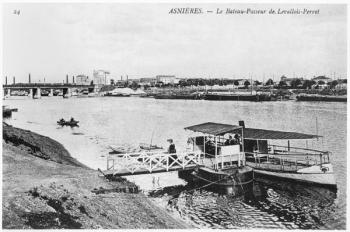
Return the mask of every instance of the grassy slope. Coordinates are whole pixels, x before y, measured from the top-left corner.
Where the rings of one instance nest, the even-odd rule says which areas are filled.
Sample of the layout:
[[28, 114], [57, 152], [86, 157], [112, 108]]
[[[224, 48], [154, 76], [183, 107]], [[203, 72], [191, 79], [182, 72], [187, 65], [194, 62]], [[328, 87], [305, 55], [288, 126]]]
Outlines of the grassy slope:
[[[115, 193], [96, 195], [90, 191], [99, 187], [109, 188], [122, 184], [117, 182], [108, 182], [95, 171], [84, 167], [79, 167], [78, 163], [67, 156], [67, 154], [60, 158], [58, 150], [56, 156], [48, 159], [39, 158], [40, 156], [31, 154], [28, 147], [19, 144], [7, 143], [3, 142], [3, 228], [12, 228], [16, 229], [27, 228], [100, 228], [108, 229], [113, 228], [185, 228], [184, 224], [177, 221], [171, 217], [164, 211], [153, 204], [142, 194]], [[50, 140], [46, 136], [44, 140]], [[43, 143], [52, 144], [49, 141]], [[26, 136], [21, 138], [26, 140]]]

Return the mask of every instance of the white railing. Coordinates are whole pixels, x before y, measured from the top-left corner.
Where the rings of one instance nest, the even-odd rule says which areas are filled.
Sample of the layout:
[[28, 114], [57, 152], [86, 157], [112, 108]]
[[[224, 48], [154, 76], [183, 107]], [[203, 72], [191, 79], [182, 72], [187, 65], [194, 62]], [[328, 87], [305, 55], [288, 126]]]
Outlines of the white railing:
[[[290, 150], [286, 151], [276, 150], [270, 151], [271, 153], [250, 152], [246, 152], [246, 157], [248, 162], [253, 162], [256, 167], [260, 167], [265, 166], [268, 168], [277, 168], [281, 170], [285, 170], [286, 169], [295, 171], [307, 167], [317, 165], [321, 165], [329, 163], [329, 152], [324, 152], [315, 150], [307, 149], [299, 149], [298, 148], [299, 152], [291, 151]], [[303, 150], [308, 152], [300, 152]]]
[[283, 153], [287, 154], [300, 155], [328, 155], [329, 152], [325, 151], [318, 150], [305, 148], [293, 147], [284, 146], [276, 145], [269, 145], [268, 147], [271, 153], [283, 154]]
[[108, 156], [107, 161], [107, 170], [126, 170], [132, 174], [133, 174], [139, 170], [148, 170], [151, 174], [154, 170], [164, 169], [164, 171], [168, 171], [175, 166], [179, 168], [184, 169], [189, 166], [198, 165], [202, 165], [203, 163], [204, 154], [201, 152], [192, 152], [166, 153], [144, 152], [139, 152], [137, 153], [128, 153]]
[[218, 155], [216, 159], [216, 165], [221, 164], [225, 164], [221, 166], [223, 167], [226, 163], [230, 164], [237, 163], [238, 166], [244, 166], [245, 164], [245, 153], [243, 152], [241, 152], [237, 154], [230, 154], [222, 155]]

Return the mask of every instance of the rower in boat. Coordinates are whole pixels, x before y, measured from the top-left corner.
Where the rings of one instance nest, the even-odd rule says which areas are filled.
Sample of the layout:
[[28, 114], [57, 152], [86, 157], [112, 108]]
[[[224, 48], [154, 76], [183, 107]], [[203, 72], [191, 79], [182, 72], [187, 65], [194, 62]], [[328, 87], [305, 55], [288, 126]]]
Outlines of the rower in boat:
[[69, 121], [65, 121], [62, 117], [58, 122], [57, 120], [57, 124], [58, 124], [62, 126], [69, 126], [73, 127], [78, 126], [79, 121], [74, 120], [74, 119], [72, 116], [71, 119]]

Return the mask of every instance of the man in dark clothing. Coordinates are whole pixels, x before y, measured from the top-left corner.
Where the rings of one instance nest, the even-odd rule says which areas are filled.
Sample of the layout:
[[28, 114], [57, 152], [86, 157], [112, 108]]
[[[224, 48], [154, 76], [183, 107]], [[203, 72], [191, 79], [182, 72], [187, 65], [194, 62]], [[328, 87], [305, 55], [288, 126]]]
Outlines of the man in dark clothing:
[[174, 159], [177, 159], [178, 158], [176, 154], [176, 151], [175, 144], [174, 144], [172, 139], [170, 139], [166, 140], [170, 143], [168, 150], [169, 155], [170, 154], [174, 154], [176, 155], [171, 155], [169, 158], [169, 165], [173, 163], [174, 163]]
[[231, 134], [228, 139], [225, 141], [224, 145], [232, 145], [233, 142]]

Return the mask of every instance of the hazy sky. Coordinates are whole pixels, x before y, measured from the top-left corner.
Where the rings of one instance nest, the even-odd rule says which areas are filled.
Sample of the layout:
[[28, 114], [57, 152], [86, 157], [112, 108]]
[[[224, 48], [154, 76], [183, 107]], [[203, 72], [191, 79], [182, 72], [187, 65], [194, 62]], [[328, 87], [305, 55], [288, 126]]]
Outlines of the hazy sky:
[[[282, 74], [292, 77], [294, 72], [296, 76], [329, 75], [335, 71], [336, 76], [346, 77], [347, 34], [346, 17], [346, 5], [257, 5], [229, 4], [184, 4], [96, 3], [27, 3], [3, 5], [3, 76], [7, 75], [10, 81], [14, 75], [17, 82], [28, 80], [28, 73], [32, 73], [32, 80], [36, 81], [45, 77], [47, 82], [62, 81], [66, 74], [72, 75], [85, 74], [91, 76], [94, 69], [105, 69], [110, 71], [112, 76], [119, 78], [127, 74], [131, 77], [149, 77], [161, 74], [173, 74], [179, 77], [204, 77], [227, 78], [249, 77], [252, 73], [253, 78], [262, 80], [265, 73], [265, 80], [273, 74], [277, 80]], [[286, 9], [297, 8], [320, 9], [320, 15], [220, 15], [212, 14], [190, 15], [172, 15], [168, 12], [174, 7], [198, 7], [203, 9], [216, 11], [217, 7], [226, 10], [226, 8], [237, 9], [255, 8], [268, 9]], [[13, 10], [20, 10], [20, 15], [14, 14]]]

